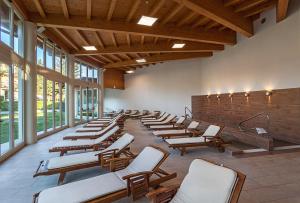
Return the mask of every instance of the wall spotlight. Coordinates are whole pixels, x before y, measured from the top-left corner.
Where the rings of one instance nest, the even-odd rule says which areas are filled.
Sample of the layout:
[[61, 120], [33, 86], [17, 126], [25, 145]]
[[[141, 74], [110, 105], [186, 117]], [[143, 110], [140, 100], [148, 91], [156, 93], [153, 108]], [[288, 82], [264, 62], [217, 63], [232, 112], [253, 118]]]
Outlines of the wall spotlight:
[[233, 93], [231, 93], [228, 95], [230, 99], [231, 98], [233, 97]]
[[210, 95], [207, 95], [207, 98], [210, 98]]
[[217, 98], [220, 99], [220, 95], [218, 93]]
[[272, 94], [272, 90], [267, 90], [266, 92], [266, 96], [271, 96]]
[[245, 92], [244, 96], [245, 94], [245, 97], [249, 97], [250, 95], [250, 93], [249, 92]]

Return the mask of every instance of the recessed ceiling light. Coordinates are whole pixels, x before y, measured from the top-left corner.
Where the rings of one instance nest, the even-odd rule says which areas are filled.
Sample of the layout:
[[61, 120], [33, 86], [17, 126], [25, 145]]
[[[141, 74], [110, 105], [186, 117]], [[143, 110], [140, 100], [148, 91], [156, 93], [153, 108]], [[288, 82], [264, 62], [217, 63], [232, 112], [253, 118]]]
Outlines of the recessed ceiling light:
[[146, 59], [142, 58], [140, 59], [136, 59], [136, 62], [141, 63], [145, 63], [146, 61]]
[[94, 46], [83, 46], [83, 48], [87, 51], [94, 51], [98, 49]]
[[125, 72], [129, 74], [134, 73], [134, 70], [128, 70]]
[[173, 48], [183, 48], [185, 45], [185, 43], [174, 43], [172, 47]]
[[152, 26], [157, 20], [158, 18], [151, 17], [147, 16], [142, 16], [138, 22], [137, 24], [148, 26]]

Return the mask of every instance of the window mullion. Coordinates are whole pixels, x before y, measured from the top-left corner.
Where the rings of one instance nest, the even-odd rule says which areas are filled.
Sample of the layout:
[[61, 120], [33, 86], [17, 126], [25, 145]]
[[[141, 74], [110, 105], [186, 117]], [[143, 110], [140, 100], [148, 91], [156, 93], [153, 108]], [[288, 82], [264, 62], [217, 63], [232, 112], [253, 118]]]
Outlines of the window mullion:
[[14, 103], [14, 87], [13, 80], [14, 82], [13, 73], [13, 67], [11, 64], [9, 67], [9, 101], [9, 130], [10, 138], [9, 143], [10, 149], [14, 148], [14, 122]]

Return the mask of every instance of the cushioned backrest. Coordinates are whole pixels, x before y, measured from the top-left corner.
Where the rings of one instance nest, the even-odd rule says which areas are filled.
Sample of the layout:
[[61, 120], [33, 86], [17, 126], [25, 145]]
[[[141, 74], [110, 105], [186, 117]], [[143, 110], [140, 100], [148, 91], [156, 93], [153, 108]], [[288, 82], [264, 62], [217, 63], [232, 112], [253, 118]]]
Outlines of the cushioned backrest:
[[100, 135], [106, 132], [112, 128], [113, 126], [117, 125], [115, 121], [113, 122], [109, 125], [100, 131], [94, 134], [99, 135]]
[[165, 113], [162, 117], [158, 119], [158, 121], [162, 121], [163, 120], [170, 115], [167, 113]]
[[108, 150], [115, 149], [120, 150], [124, 149], [127, 146], [134, 140], [134, 136], [128, 133], [126, 133], [123, 135], [117, 140], [107, 148], [105, 149]]
[[184, 122], [185, 118], [186, 117], [181, 117], [177, 120], [176, 124], [182, 124]]
[[189, 124], [188, 129], [196, 129], [198, 127], [199, 123], [200, 122], [193, 121]]
[[177, 116], [175, 115], [169, 115], [167, 119], [166, 118], [166, 122], [168, 122], [172, 120]]
[[145, 147], [139, 154], [130, 164], [127, 168], [128, 168], [128, 170], [138, 173], [136, 172], [148, 171], [152, 171], [163, 158], [164, 157], [164, 153], [157, 149], [152, 147]]
[[116, 126], [110, 130], [103, 135], [96, 139], [94, 141], [95, 144], [98, 144], [107, 139], [114, 134], [119, 130], [119, 126]]
[[178, 191], [175, 196], [171, 202], [174, 203], [197, 203], [201, 202], [206, 203], [227, 203], [230, 199], [232, 191], [235, 185], [237, 176], [236, 172], [230, 169], [215, 165], [204, 160], [196, 159], [191, 164], [188, 173], [184, 179]]
[[220, 127], [215, 125], [210, 125], [206, 130], [203, 135], [206, 136], [216, 136], [218, 133], [220, 129]]

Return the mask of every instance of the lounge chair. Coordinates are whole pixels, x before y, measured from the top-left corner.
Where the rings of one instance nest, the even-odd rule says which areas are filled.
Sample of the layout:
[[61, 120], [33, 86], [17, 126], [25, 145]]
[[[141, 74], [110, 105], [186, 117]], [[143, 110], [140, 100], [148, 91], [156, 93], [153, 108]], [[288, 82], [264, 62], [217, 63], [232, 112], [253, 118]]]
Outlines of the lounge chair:
[[56, 174], [60, 174], [58, 182], [58, 184], [62, 184], [66, 173], [71, 171], [98, 166], [104, 167], [108, 163], [106, 163], [108, 159], [119, 157], [122, 153], [127, 156], [132, 155], [127, 147], [134, 141], [134, 136], [130, 134], [126, 133], [123, 135], [108, 147], [99, 151], [86, 152], [82, 153], [65, 156], [56, 157], [41, 161], [40, 164], [33, 177], [51, 175]]
[[143, 123], [143, 124], [149, 122], [159, 122], [164, 120], [170, 115], [168, 113], [164, 113], [163, 115], [156, 119], [147, 120], [145, 119], [140, 121]]
[[156, 120], [160, 118], [166, 114], [166, 112], [163, 112], [155, 114], [155, 112], [152, 114], [156, 116], [145, 117], [141, 117], [141, 120], [139, 120], [143, 123], [144, 122], [152, 121]]
[[238, 203], [238, 201], [246, 176], [239, 172], [229, 168], [207, 161], [200, 159], [195, 159], [191, 164], [188, 172], [180, 186], [181, 187], [176, 186], [162, 187], [147, 194], [147, 197], [152, 200], [153, 203], [166, 203], [170, 202], [175, 203], [201, 203], [199, 202], [208, 203]]
[[181, 129], [169, 130], [165, 130], [153, 131], [152, 133], [156, 136], [160, 137], [160, 138], [164, 139], [172, 137], [185, 136], [194, 136], [198, 134], [200, 132], [197, 129], [198, 125], [199, 127], [199, 122], [193, 121], [192, 121], [186, 129]]
[[130, 114], [129, 113], [129, 117], [131, 117], [140, 113], [139, 112], [138, 110], [132, 110]]
[[138, 114], [132, 115], [131, 114], [131, 118], [136, 119], [137, 119], [148, 114], [150, 112], [148, 110], [144, 110]]
[[97, 127], [102, 127], [109, 124], [109, 123], [113, 122], [117, 122], [117, 121], [122, 119], [123, 114], [119, 114], [119, 115], [111, 119], [103, 120], [97, 120], [91, 121], [87, 124], [86, 125], [88, 128], [90, 125], [91, 124], [95, 124], [94, 126], [94, 128], [97, 123]]
[[170, 174], [160, 168], [161, 165], [168, 156], [169, 153], [157, 147], [150, 146], [144, 148], [140, 154], [129, 164], [129, 158], [115, 158], [110, 160], [110, 169], [112, 172], [86, 179], [43, 190], [41, 192], [34, 195], [34, 203], [52, 203], [61, 202], [65, 203], [84, 202], [112, 202], [131, 195], [134, 200], [148, 193], [150, 187], [156, 187], [161, 183], [176, 177], [176, 173]]
[[171, 139], [167, 139], [165, 140], [168, 144], [170, 148], [177, 149], [181, 150], [181, 154], [182, 156], [186, 152], [186, 148], [193, 147], [209, 146], [213, 146], [218, 148], [220, 152], [224, 151], [224, 150], [223, 146], [224, 142], [220, 136], [224, 126], [220, 127], [215, 125], [210, 125], [203, 134], [202, 136], [196, 137], [177, 138]]
[[161, 113], [159, 112], [161, 111], [154, 111], [151, 113], [140, 117], [140, 119], [142, 119], [155, 118], [159, 117]]
[[154, 130], [167, 130], [182, 129], [184, 126], [184, 122], [186, 119], [186, 118], [182, 116], [182, 117], [179, 118], [174, 124], [162, 125], [153, 125], [149, 126], [149, 129]]
[[96, 139], [103, 135], [110, 130], [116, 126], [117, 126], [117, 123], [114, 122], [112, 123], [101, 130], [97, 132], [80, 132], [70, 133], [63, 137], [64, 140], [70, 140], [87, 139]]
[[60, 156], [62, 156], [69, 151], [85, 150], [90, 149], [98, 150], [104, 147], [105, 145], [105, 141], [108, 141], [114, 137], [112, 136], [117, 136], [119, 133], [119, 129], [121, 129], [117, 126], [116, 126], [110, 130], [100, 137], [96, 139], [82, 140], [64, 140], [57, 143], [50, 149], [49, 148], [49, 152], [60, 152]]
[[165, 119], [161, 121], [156, 121], [146, 122], [142, 123], [147, 127], [151, 126], [160, 125], [170, 124], [174, 123], [174, 121], [176, 117], [177, 116], [173, 114], [171, 115], [170, 115]]

